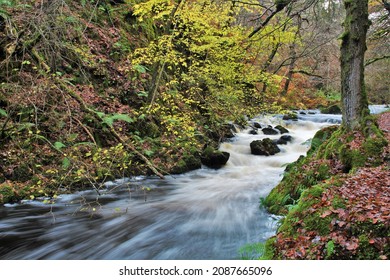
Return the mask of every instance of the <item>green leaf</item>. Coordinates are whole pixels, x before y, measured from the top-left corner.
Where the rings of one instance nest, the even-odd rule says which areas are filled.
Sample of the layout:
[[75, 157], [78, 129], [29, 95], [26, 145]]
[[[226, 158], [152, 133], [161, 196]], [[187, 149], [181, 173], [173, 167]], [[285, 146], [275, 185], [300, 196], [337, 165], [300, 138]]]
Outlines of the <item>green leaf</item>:
[[101, 118], [103, 118], [105, 115], [105, 113], [99, 111], [95, 111], [97, 115]]
[[142, 74], [145, 73], [146, 73], [147, 69], [147, 67], [137, 64], [138, 65], [133, 65], [133, 69]]
[[6, 111], [2, 109], [0, 109], [0, 116], [2, 116], [7, 117], [8, 115]]
[[71, 133], [73, 134], [69, 134], [68, 137], [68, 141], [72, 142], [72, 141], [76, 140], [79, 134], [77, 133]]
[[65, 157], [62, 162], [62, 167], [63, 169], [67, 169], [70, 165], [71, 164], [70, 160], [66, 157]]
[[136, 93], [139, 97], [148, 97], [148, 92], [142, 91], [140, 91]]
[[105, 123], [109, 126], [112, 126], [114, 121], [117, 120], [121, 120], [130, 123], [134, 122], [134, 120], [127, 115], [125, 114], [114, 114], [103, 118], [103, 123]]
[[13, 1], [7, 0], [0, 0], [0, 6], [13, 6]]
[[154, 152], [150, 150], [146, 150], [145, 149], [144, 154], [150, 157], [151, 156], [155, 153]]
[[65, 145], [61, 142], [58, 142], [58, 141], [54, 143], [54, 147], [58, 150], [60, 150], [65, 147], [67, 146]]

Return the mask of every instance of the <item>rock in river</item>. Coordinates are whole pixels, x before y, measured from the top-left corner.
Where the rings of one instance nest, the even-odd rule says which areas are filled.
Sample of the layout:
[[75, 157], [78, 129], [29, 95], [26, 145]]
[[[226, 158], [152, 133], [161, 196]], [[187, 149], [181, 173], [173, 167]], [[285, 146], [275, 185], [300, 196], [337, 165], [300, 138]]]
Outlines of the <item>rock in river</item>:
[[251, 153], [255, 155], [263, 155], [268, 156], [273, 155], [280, 152], [280, 150], [277, 145], [277, 144], [273, 142], [270, 138], [266, 138], [262, 140], [256, 140], [250, 143]]
[[201, 161], [205, 166], [216, 169], [220, 168], [226, 164], [230, 156], [231, 155], [227, 152], [220, 151], [215, 149], [211, 147], [207, 147], [203, 152], [201, 156]]

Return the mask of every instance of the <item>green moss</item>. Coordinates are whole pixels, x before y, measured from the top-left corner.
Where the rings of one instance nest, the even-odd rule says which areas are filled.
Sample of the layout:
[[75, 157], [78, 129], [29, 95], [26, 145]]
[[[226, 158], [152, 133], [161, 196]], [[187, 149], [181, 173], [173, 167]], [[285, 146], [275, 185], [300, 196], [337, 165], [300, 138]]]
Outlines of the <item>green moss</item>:
[[354, 134], [349, 133], [344, 131], [342, 127], [331, 136], [331, 138], [318, 148], [317, 158], [332, 159], [338, 159], [344, 165], [344, 172], [349, 172], [363, 166], [379, 166], [383, 161], [381, 157], [383, 148], [387, 146], [387, 142], [373, 120], [371, 120], [362, 133], [365, 135], [361, 146], [352, 148], [351, 149], [350, 144], [355, 138]]
[[363, 234], [359, 236], [359, 246], [358, 250], [357, 257], [356, 259], [361, 260], [372, 260], [379, 259], [379, 253], [377, 249], [372, 245], [369, 242], [370, 238], [367, 235]]
[[4, 186], [0, 186], [0, 204], [2, 204], [14, 201], [15, 195], [15, 193], [12, 187], [5, 185]]
[[264, 253], [262, 257], [259, 259], [264, 260], [272, 260], [279, 259], [277, 255], [276, 254], [275, 246], [274, 245], [276, 241], [276, 237], [273, 237], [269, 239], [265, 242], [264, 251]]
[[334, 240], [330, 240], [326, 245], [326, 259], [331, 259], [333, 254], [334, 254], [335, 250], [335, 245], [333, 241]]
[[261, 258], [264, 254], [265, 248], [265, 244], [263, 243], [250, 243], [252, 244], [247, 244], [241, 247], [239, 250], [240, 259], [245, 260], [252, 260]]
[[330, 230], [329, 226], [331, 221], [332, 217], [321, 218], [320, 216], [322, 212], [318, 209], [318, 211], [311, 213], [311, 209], [313, 205], [318, 203], [321, 198], [324, 190], [329, 186], [325, 184], [321, 184], [312, 187], [304, 191], [301, 196], [297, 205], [291, 207], [287, 215], [283, 220], [278, 232], [282, 232], [286, 236], [292, 236], [292, 237], [297, 235], [297, 228], [305, 227], [308, 231], [316, 231], [323, 236], [329, 234]]
[[322, 108], [321, 111], [321, 113], [326, 114], [341, 114], [341, 110], [339, 105], [335, 104], [332, 105], [326, 108]]
[[337, 195], [334, 195], [334, 197], [332, 201], [332, 206], [334, 209], [338, 209], [340, 208], [344, 209], [346, 207], [346, 203], [345, 199], [344, 199]]
[[302, 161], [290, 166], [289, 171], [285, 175], [281, 183], [275, 188], [271, 192], [264, 200], [264, 205], [271, 213], [280, 214], [286, 214], [288, 210], [286, 206], [288, 205], [295, 204], [305, 190], [329, 178], [331, 174], [330, 169], [327, 163], [323, 163], [309, 167], [305, 166], [305, 175], [302, 174], [303, 166], [313, 160], [311, 156]]
[[338, 126], [331, 126], [320, 130], [315, 134], [311, 142], [311, 146], [308, 152], [308, 156], [309, 155], [315, 152], [321, 145], [323, 143], [330, 138], [333, 133], [338, 130]]
[[319, 212], [315, 212], [306, 216], [304, 220], [303, 220], [305, 228], [310, 231], [315, 231], [319, 233], [319, 235], [324, 236], [329, 235], [331, 222], [333, 218], [332, 216], [328, 216], [324, 218], [321, 218]]

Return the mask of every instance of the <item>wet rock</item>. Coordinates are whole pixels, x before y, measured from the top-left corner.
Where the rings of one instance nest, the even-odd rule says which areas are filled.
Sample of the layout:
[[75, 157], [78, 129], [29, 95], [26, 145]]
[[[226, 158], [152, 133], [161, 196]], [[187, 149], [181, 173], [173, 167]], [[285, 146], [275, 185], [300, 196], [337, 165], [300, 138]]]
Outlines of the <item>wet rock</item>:
[[271, 127], [266, 127], [268, 128], [263, 128], [262, 130], [265, 135], [275, 135], [279, 134], [278, 130], [274, 129]]
[[326, 108], [321, 109], [321, 113], [326, 114], [340, 114], [342, 113], [340, 107], [337, 105], [332, 105]]
[[253, 135], [257, 135], [258, 133], [259, 132], [255, 129], [253, 129], [249, 131], [249, 134]]
[[184, 156], [181, 160], [180, 159], [172, 169], [170, 173], [173, 174], [180, 174], [194, 170], [201, 168], [201, 160], [199, 156], [193, 155], [186, 155], [188, 156]]
[[259, 122], [254, 122], [253, 125], [255, 128], [261, 129], [262, 128], [261, 124], [257, 123]]
[[228, 152], [225, 152], [217, 150], [211, 147], [207, 147], [203, 152], [201, 156], [201, 163], [208, 167], [216, 169], [220, 168], [226, 164], [229, 159], [230, 155]]
[[276, 142], [276, 144], [282, 145], [286, 145], [287, 143], [292, 141], [293, 139], [293, 137], [289, 135], [282, 135]]
[[232, 123], [228, 123], [223, 125], [227, 128], [225, 129], [229, 129], [232, 133], [238, 133], [240, 130], [237, 125], [236, 125]]
[[286, 114], [283, 116], [283, 120], [290, 120], [297, 121], [298, 119], [298, 117], [296, 113], [288, 113], [290, 114]]
[[289, 131], [287, 129], [280, 125], [277, 125], [275, 128], [280, 131], [281, 134], [289, 133]]
[[277, 144], [272, 141], [271, 139], [267, 138], [266, 138], [262, 140], [256, 140], [250, 143], [251, 153], [255, 155], [263, 155], [268, 156], [273, 155], [280, 152], [280, 150], [277, 145]]

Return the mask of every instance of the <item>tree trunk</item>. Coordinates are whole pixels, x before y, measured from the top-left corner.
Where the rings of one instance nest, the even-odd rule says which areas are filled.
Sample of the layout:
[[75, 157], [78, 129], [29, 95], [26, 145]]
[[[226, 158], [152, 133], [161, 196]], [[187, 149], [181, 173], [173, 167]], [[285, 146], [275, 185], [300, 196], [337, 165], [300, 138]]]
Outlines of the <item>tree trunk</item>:
[[297, 58], [297, 56], [295, 42], [294, 43], [290, 45], [290, 54], [291, 60], [289, 65], [288, 66], [288, 71], [286, 76], [285, 79], [286, 80], [282, 91], [281, 94], [282, 95], [286, 95], [288, 91], [289, 87], [293, 77], [294, 69]]
[[367, 96], [365, 91], [364, 78], [364, 56], [366, 49], [366, 37], [370, 22], [368, 18], [368, 0], [344, 0], [344, 4], [346, 11], [346, 17], [344, 23], [344, 34], [342, 35], [341, 56], [341, 88], [343, 115], [343, 126], [348, 130], [353, 130], [360, 127], [364, 118], [368, 113], [368, 105]]

